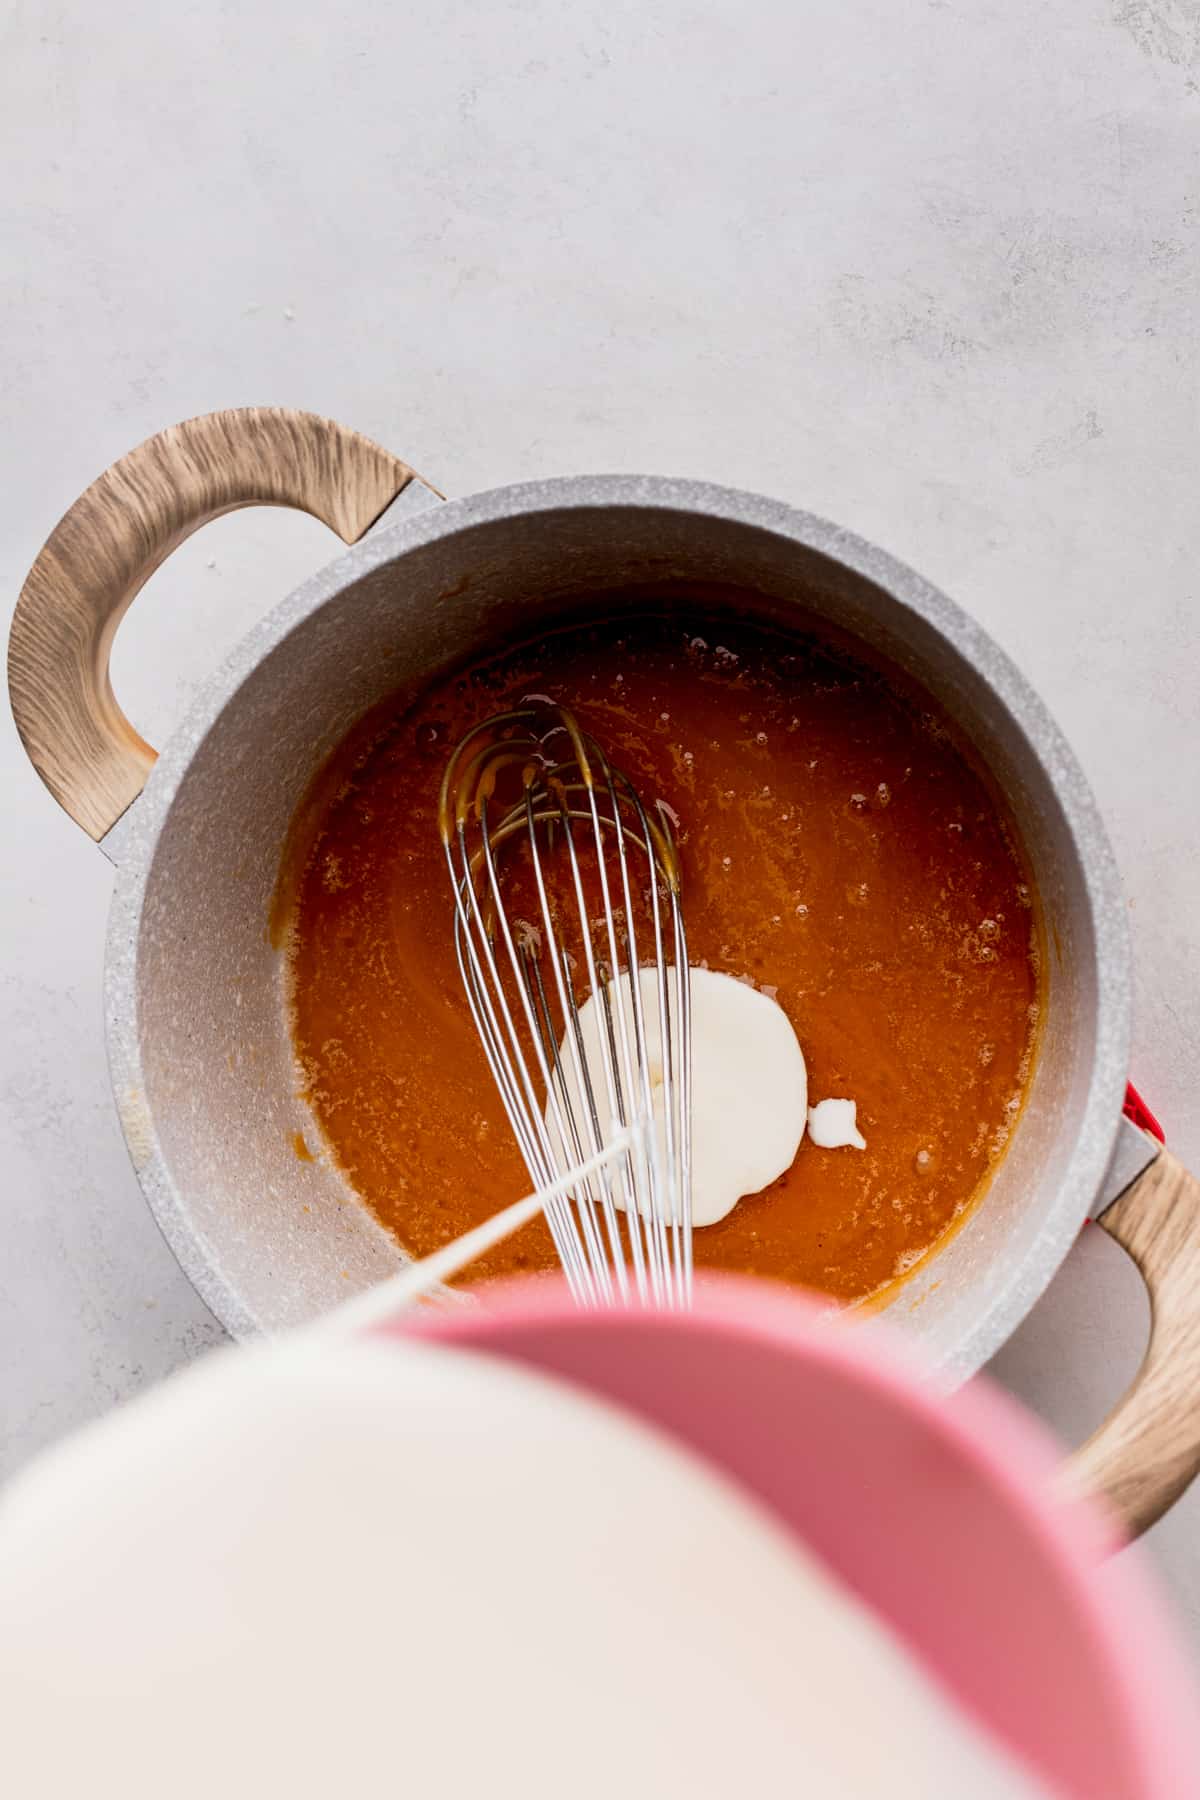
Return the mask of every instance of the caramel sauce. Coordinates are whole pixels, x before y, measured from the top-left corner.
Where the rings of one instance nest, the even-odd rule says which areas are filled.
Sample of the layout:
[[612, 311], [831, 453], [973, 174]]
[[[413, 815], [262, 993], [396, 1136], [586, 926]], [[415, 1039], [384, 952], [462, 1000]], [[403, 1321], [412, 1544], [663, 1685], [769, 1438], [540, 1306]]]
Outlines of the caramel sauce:
[[[679, 817], [690, 960], [752, 980], [779, 999], [808, 1059], [810, 1099], [853, 1097], [868, 1149], [819, 1150], [806, 1137], [788, 1173], [695, 1237], [695, 1261], [795, 1281], [849, 1303], [881, 1290], [917, 1265], [973, 1204], [1008, 1141], [1028, 1080], [1038, 1009], [1038, 929], [1028, 875], [989, 782], [927, 695], [823, 639], [779, 635], [739, 618], [708, 616], [699, 602], [685, 630], [678, 613], [572, 627], [481, 660], [436, 682], [414, 703], [384, 705], [357, 728], [320, 775], [299, 816], [279, 887], [289, 940], [293, 1035], [306, 1096], [331, 1153], [367, 1205], [412, 1253], [424, 1255], [530, 1188], [475, 1034], [453, 957], [451, 888], [436, 828], [438, 785], [453, 744], [483, 717], [536, 691], [571, 705], [649, 802], [664, 799]], [[539, 1221], [473, 1267], [472, 1278], [556, 1266], [549, 1233]]]
[[304, 1162], [313, 1162], [315, 1159], [302, 1132], [297, 1131], [291, 1135], [291, 1141], [293, 1152], [297, 1159]]

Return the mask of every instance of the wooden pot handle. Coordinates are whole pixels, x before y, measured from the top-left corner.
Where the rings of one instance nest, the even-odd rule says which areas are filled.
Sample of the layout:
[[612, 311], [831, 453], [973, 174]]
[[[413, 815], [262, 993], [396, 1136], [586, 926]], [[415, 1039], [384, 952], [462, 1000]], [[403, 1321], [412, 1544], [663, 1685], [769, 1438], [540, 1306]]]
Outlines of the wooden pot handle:
[[14, 613], [8, 659], [11, 702], [17, 727], [34, 768], [65, 810], [98, 841], [139, 794], [157, 755], [132, 726], [114, 698], [109, 675], [110, 652], [117, 625], [140, 588], [168, 554], [201, 525], [226, 512], [254, 504], [290, 506], [313, 514], [348, 543], [358, 540], [414, 476], [409, 466], [357, 433], [313, 414], [276, 408], [250, 408], [213, 413], [170, 427], [121, 458], [92, 484], [57, 525], [28, 574]]
[[1148, 1286], [1152, 1310], [1151, 1331], [1145, 1358], [1134, 1384], [1110, 1416], [1064, 1467], [1064, 1484], [1069, 1492], [1103, 1495], [1131, 1537], [1139, 1535], [1167, 1511], [1200, 1470], [1200, 1182], [1165, 1148], [1098, 1221], [1132, 1257]]

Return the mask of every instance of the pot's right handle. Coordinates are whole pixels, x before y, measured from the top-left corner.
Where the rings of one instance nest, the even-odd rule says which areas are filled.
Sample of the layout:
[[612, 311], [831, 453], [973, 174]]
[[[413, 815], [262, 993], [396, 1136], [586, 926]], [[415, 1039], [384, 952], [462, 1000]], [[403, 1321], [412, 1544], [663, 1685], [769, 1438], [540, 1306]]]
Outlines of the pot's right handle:
[[1200, 1470], [1200, 1182], [1163, 1148], [1140, 1176], [1097, 1220], [1136, 1262], [1149, 1290], [1152, 1314], [1149, 1345], [1136, 1381], [1110, 1416], [1064, 1467], [1064, 1483], [1070, 1492], [1102, 1495], [1132, 1537], [1147, 1529], [1175, 1502]]
[[93, 483], [60, 521], [32, 567], [16, 607], [9, 642], [9, 693], [18, 730], [36, 771], [67, 812], [94, 838], [100, 840], [141, 791], [156, 756], [116, 703], [109, 677], [110, 650], [117, 625], [137, 592], [166, 556], [201, 525], [226, 512], [254, 504], [290, 506], [311, 513], [349, 543], [357, 541], [416, 475], [407, 465], [358, 433], [312, 414], [276, 408], [249, 408], [208, 414], [166, 429], [122, 458]]

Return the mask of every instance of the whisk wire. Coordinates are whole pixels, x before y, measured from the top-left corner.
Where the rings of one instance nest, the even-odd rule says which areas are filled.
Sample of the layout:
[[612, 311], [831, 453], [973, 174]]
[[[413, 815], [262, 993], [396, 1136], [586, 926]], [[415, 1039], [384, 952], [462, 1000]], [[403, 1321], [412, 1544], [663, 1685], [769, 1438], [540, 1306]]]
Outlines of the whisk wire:
[[[545, 1213], [571, 1291], [581, 1305], [642, 1302], [681, 1307], [690, 1301], [692, 1270], [690, 1191], [691, 1082], [690, 995], [677, 852], [664, 809], [652, 820], [632, 784], [567, 710], [539, 698], [484, 721], [461, 740], [448, 761], [439, 802], [439, 826], [454, 894], [456, 955], [471, 1015], [509, 1123], [534, 1182], [554, 1194]], [[509, 897], [520, 890], [523, 868], [532, 878], [540, 927], [510, 916]], [[630, 864], [635, 852], [644, 856], [649, 877], [644, 891]], [[640, 917], [653, 953], [643, 966]], [[585, 1002], [595, 1017], [585, 1028]], [[599, 890], [589, 906], [589, 881]]]
[[[562, 945], [557, 954], [550, 955], [561, 1016], [569, 1023], [562, 1039], [568, 1050], [576, 1090], [584, 1100], [589, 1149], [593, 1156], [600, 1150], [602, 1141], [600, 1120], [586, 1060], [568, 952]], [[612, 1175], [607, 1164], [601, 1164], [598, 1172], [603, 1216], [622, 1300], [628, 1300], [628, 1285], [612, 1188]], [[572, 1133], [572, 1149], [578, 1162], [584, 1157], [567, 1085], [540, 969], [535, 961], [533, 968], [542, 1005], [542, 1017], [546, 1038], [553, 1049], [556, 1078], [566, 1105]], [[536, 821], [531, 794], [527, 788], [526, 803], [532, 861], [546, 943], [555, 944], [555, 929], [536, 831]]]
[[[543, 1134], [538, 1129], [540, 1114], [526, 1064], [520, 1054], [519, 1041], [473, 882], [458, 879], [451, 852], [447, 850], [456, 903], [456, 952], [473, 1017], [507, 1115], [531, 1175], [538, 1186], [547, 1186], [555, 1174], [555, 1162]], [[560, 1194], [546, 1206], [546, 1217], [567, 1279], [576, 1301], [585, 1302], [594, 1295], [594, 1281], [576, 1237], [568, 1200]], [[463, 859], [467, 859], [464, 827], [459, 830]]]
[[[691, 1286], [691, 1233], [689, 1169], [682, 1152], [690, 1134], [683, 1130], [683, 1119], [691, 1116], [684, 1087], [677, 1079], [677, 1037], [681, 1043], [690, 1038], [690, 1023], [685, 999], [687, 956], [682, 917], [676, 892], [672, 891], [673, 955], [669, 963], [664, 943], [662, 915], [658, 883], [651, 880], [649, 895], [655, 950], [654, 966], [662, 1031], [665, 1155], [672, 1250], [668, 1265], [676, 1275], [675, 1302], [682, 1303]], [[650, 825], [639, 796], [630, 788], [630, 794], [646, 840], [650, 841]], [[674, 969], [677, 1005], [672, 1012], [667, 969]], [[685, 1221], [685, 1202], [689, 1210]]]
[[[633, 1105], [639, 1097], [641, 1115], [650, 1120], [653, 1112], [634, 907], [625, 848], [621, 808], [606, 758], [602, 760], [610, 800], [618, 867], [621, 877], [635, 1058], [631, 1066], [625, 1019], [624, 993], [617, 978], [601, 993], [607, 1022], [611, 1025], [610, 995], [616, 993], [616, 1015], [620, 1024], [625, 1067]], [[667, 1249], [663, 1227], [658, 1155], [653, 1140], [642, 1139], [640, 1147], [647, 1153], [648, 1167], [642, 1170], [648, 1199], [647, 1235], [653, 1234], [654, 1250], [650, 1261], [656, 1302], [663, 1305], [670, 1297], [666, 1283]], [[614, 971], [620, 966], [615, 941], [615, 923], [602, 851], [598, 806], [593, 792], [590, 803], [597, 841], [605, 914]], [[652, 872], [650, 887], [657, 886]], [[635, 1081], [642, 1089], [638, 1097]], [[619, 1123], [627, 1123], [623, 1112]]]
[[[603, 875], [603, 909], [611, 964], [605, 967], [595, 957], [579, 860], [570, 817], [564, 815], [564, 841], [577, 910], [589, 989], [601, 1014], [603, 1028], [597, 1031], [609, 1116], [621, 1126], [628, 1124], [625, 1097], [618, 1066], [618, 1050], [610, 1015], [610, 970], [618, 966], [615, 927]], [[618, 1169], [626, 1199], [625, 1214], [639, 1297], [645, 1301], [647, 1270], [653, 1295], [657, 1300], [660, 1284], [655, 1272], [655, 1257], [649, 1241], [648, 1221], [637, 1201], [639, 1189], [637, 1176], [644, 1147], [632, 1143]], [[571, 1027], [582, 1049], [583, 1041], [578, 1002], [571, 981]], [[596, 1111], [590, 1065], [584, 1056], [584, 1074], [589, 1104]], [[603, 844], [597, 835], [600, 871], [604, 871]], [[594, 812], [591, 816], [594, 831], [599, 832]], [[623, 1008], [618, 1008], [624, 1027]], [[538, 857], [536, 844], [532, 853]]]
[[[552, 1114], [559, 1144], [566, 1146], [568, 1139], [559, 1093], [551, 1074], [529, 988], [523, 977], [522, 964], [508, 916], [504, 909], [493, 846], [488, 833], [488, 810], [486, 794], [479, 804], [483, 861], [490, 892], [490, 913], [499, 926], [546, 1097], [545, 1105]], [[586, 1253], [582, 1259], [590, 1299], [595, 1300], [610, 1286], [608, 1269], [594, 1237], [592, 1208], [584, 1198], [578, 1206]], [[527, 1063], [520, 1064], [537, 1136], [551, 1171], [556, 1167], [550, 1134]], [[512, 1030], [514, 1045], [519, 1041]]]

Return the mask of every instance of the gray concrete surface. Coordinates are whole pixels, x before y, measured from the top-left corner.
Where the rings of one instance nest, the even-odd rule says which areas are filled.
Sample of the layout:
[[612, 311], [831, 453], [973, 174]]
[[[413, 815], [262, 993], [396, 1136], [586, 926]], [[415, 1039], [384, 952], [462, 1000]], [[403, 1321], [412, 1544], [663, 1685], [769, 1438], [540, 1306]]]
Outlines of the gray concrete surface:
[[[10, 597], [63, 507], [107, 462], [164, 423], [214, 407], [263, 401], [309, 407], [358, 425], [453, 492], [556, 471], [646, 469], [707, 477], [779, 494], [844, 522], [908, 559], [974, 611], [1036, 681], [1074, 740], [1109, 820], [1127, 884], [1139, 965], [1135, 1073], [1182, 1155], [1200, 1164], [1200, 621], [1196, 600], [1200, 6], [1193, 0], [743, 0], [743, 4], [449, 0], [437, 10], [255, 0], [198, 7], [15, 0], [0, 23], [0, 130], [5, 138], [0, 330], [5, 446], [0, 567]], [[110, 869], [37, 784], [6, 716], [0, 723], [0, 983], [0, 1450], [6, 1466], [219, 1341], [144, 1211], [109, 1103], [99, 987]], [[242, 514], [209, 527], [154, 577], [120, 634], [114, 661], [117, 692], [150, 739], [163, 740], [199, 678], [259, 612], [331, 551], [321, 527], [289, 515]], [[1112, 1245], [1091, 1231], [994, 1371], [1071, 1441], [1097, 1420], [1135, 1366], [1147, 1323], [1139, 1282]], [[1200, 1638], [1200, 1494], [1192, 1494], [1149, 1538], [1177, 1605]]]

